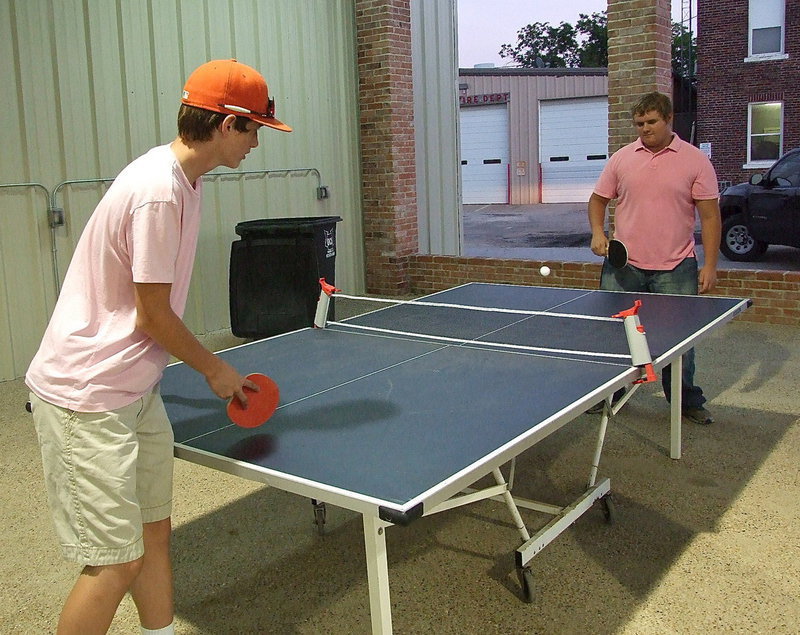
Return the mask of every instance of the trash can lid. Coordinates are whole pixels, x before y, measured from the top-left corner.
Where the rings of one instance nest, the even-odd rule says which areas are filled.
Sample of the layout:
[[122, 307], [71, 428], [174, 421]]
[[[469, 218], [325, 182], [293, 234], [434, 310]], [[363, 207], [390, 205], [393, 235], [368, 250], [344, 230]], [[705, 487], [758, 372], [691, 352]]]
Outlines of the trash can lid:
[[258, 234], [265, 235], [277, 232], [294, 231], [307, 231], [314, 227], [324, 225], [330, 225], [342, 221], [341, 216], [323, 216], [319, 217], [294, 217], [261, 219], [239, 222], [235, 227], [236, 234], [242, 237], [257, 237]]

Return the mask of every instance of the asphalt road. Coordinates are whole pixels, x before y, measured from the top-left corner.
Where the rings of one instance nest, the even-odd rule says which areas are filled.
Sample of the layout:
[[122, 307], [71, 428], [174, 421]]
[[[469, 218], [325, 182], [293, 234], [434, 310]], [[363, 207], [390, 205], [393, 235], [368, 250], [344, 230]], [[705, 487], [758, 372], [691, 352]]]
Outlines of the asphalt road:
[[[558, 204], [510, 205], [499, 204], [463, 206], [463, 252], [465, 256], [582, 262], [600, 260], [589, 249], [591, 239], [585, 205], [578, 203], [562, 203]], [[780, 246], [770, 246], [762, 259], [756, 262], [733, 262], [720, 255], [718, 263], [719, 269], [775, 270], [800, 271], [800, 249]], [[703, 249], [700, 243], [698, 225], [697, 250], [699, 260], [703, 261]]]

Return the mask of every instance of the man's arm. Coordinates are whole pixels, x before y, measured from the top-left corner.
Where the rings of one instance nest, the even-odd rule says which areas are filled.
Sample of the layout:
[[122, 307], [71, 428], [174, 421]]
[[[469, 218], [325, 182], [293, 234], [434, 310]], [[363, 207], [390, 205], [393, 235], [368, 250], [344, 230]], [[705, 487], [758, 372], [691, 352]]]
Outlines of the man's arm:
[[247, 398], [242, 389], [243, 384], [256, 390], [257, 386], [243, 377], [229, 364], [205, 348], [189, 330], [172, 309], [170, 303], [171, 284], [147, 283], [135, 283], [136, 307], [137, 311], [136, 326], [171, 354], [202, 374], [213, 392], [220, 398], [227, 399], [235, 396], [246, 406]]
[[608, 249], [608, 238], [605, 232], [605, 219], [606, 209], [610, 199], [602, 197], [593, 192], [588, 203], [588, 217], [592, 234], [591, 246], [592, 252], [599, 256], [606, 257]]
[[701, 221], [701, 237], [704, 253], [704, 264], [699, 273], [698, 280], [698, 289], [700, 293], [708, 292], [715, 286], [717, 277], [717, 266], [721, 237], [721, 219], [718, 199], [695, 200], [695, 204]]

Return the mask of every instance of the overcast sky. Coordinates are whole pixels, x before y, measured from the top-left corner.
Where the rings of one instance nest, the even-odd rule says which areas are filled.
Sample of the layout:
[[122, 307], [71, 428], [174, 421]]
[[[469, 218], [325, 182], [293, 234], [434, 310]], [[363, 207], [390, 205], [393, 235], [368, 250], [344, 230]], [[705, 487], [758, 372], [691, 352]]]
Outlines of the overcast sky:
[[[507, 65], [510, 60], [499, 57], [498, 53], [502, 44], [517, 44], [517, 31], [524, 26], [536, 22], [547, 22], [556, 26], [562, 21], [575, 24], [580, 13], [590, 14], [606, 10], [607, 4], [606, 0], [457, 0], [458, 18], [459, 67], [468, 68], [480, 63], [493, 63], [497, 66]], [[673, 0], [673, 20], [680, 20], [681, 8], [681, 0]], [[693, 13], [696, 13], [697, 0], [691, 0]], [[689, 1], [683, 0], [688, 8]]]

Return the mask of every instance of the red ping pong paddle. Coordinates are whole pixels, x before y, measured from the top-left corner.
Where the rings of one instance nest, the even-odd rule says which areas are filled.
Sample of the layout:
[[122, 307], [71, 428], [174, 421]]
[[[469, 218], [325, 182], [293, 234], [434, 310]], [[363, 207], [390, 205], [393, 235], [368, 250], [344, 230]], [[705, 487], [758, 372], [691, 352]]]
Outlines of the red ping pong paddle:
[[617, 239], [613, 239], [609, 241], [607, 255], [610, 264], [615, 268], [620, 269], [626, 266], [628, 261], [628, 254], [627, 249], [623, 242]]
[[232, 422], [243, 428], [252, 428], [260, 426], [270, 418], [277, 408], [279, 401], [279, 389], [277, 384], [268, 376], [258, 373], [253, 373], [245, 377], [259, 386], [260, 390], [255, 391], [245, 386], [243, 389], [246, 393], [248, 398], [248, 404], [245, 409], [237, 397], [232, 398], [227, 405], [227, 413]]

